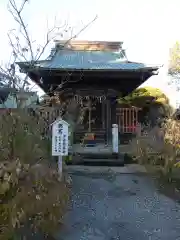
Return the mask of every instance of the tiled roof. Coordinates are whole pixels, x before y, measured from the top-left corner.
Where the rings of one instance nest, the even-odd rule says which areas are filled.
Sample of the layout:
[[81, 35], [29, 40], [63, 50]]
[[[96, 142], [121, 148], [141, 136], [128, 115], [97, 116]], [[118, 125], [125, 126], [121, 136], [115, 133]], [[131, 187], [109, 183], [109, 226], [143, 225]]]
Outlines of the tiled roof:
[[[125, 52], [122, 48], [122, 42], [117, 42], [95, 41], [83, 41], [75, 40], [70, 42], [66, 41], [55, 41], [55, 48], [53, 48], [50, 55], [46, 60], [40, 61], [34, 65], [36, 65], [36, 69], [41, 68], [42, 70], [46, 69], [47, 70], [51, 69], [52, 70], [62, 70], [66, 69], [71, 71], [72, 70], [109, 70], [136, 71], [145, 69], [153, 71], [154, 70], [158, 70], [159, 66], [152, 66], [141, 63], [127, 61], [126, 57]], [[18, 63], [21, 69], [30, 67], [30, 64], [27, 62]]]
[[148, 66], [142, 63], [130, 62], [125, 59], [123, 55], [123, 52], [101, 51], [93, 51], [79, 50], [81, 51], [73, 50], [69, 50], [65, 49], [67, 50], [60, 50], [54, 54], [50, 60], [39, 62], [38, 66], [47, 69], [47, 68], [54, 69], [74, 69], [78, 70], [83, 69], [91, 70], [95, 69], [104, 70], [102, 69], [121, 70], [136, 70], [146, 68], [152, 66]]

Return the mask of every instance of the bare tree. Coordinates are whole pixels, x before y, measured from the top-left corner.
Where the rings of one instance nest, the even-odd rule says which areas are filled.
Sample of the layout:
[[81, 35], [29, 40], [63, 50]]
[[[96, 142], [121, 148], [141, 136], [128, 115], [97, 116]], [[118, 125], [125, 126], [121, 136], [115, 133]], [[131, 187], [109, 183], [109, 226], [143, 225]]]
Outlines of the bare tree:
[[176, 74], [180, 73], [180, 43], [178, 42], [176, 42], [172, 47], [171, 49], [170, 47], [169, 57], [170, 55], [169, 68], [169, 73], [172, 74]]
[[171, 49], [170, 47], [169, 56], [169, 64], [168, 69], [169, 67], [168, 71], [172, 78], [170, 82], [169, 81], [170, 86], [171, 84], [175, 85], [175, 86], [178, 92], [180, 89], [180, 43], [177, 41], [172, 47]]
[[20, 6], [18, 7], [17, 1], [13, 0], [9, 0], [8, 5], [8, 9], [12, 16], [14, 20], [18, 25], [18, 29], [13, 29], [9, 30], [8, 35], [10, 45], [12, 49], [12, 53], [11, 56], [10, 61], [5, 68], [1, 67], [0, 70], [5, 75], [8, 80], [8, 86], [15, 87], [21, 90], [25, 90], [30, 84], [29, 83], [28, 76], [26, 75], [22, 77], [17, 74], [15, 62], [18, 61], [28, 61], [32, 64], [38, 61], [42, 56], [45, 50], [55, 37], [61, 32], [61, 35], [63, 35], [63, 31], [66, 31], [67, 25], [66, 23], [61, 26], [56, 26], [56, 22], [52, 28], [47, 30], [46, 36], [46, 40], [44, 45], [37, 44], [36, 41], [31, 39], [27, 24], [25, 22], [22, 15], [28, 0], [23, 0]]
[[[66, 21], [60, 25], [57, 24], [55, 19], [54, 25], [51, 29], [47, 26], [46, 38], [43, 45], [37, 43], [37, 41], [31, 38], [28, 26], [24, 20], [23, 15], [26, 6], [29, 1], [27, 0], [21, 0], [21, 4], [16, 0], [8, 0], [8, 9], [14, 20], [17, 24], [17, 29], [13, 29], [9, 30], [8, 35], [9, 42], [11, 47], [12, 51], [11, 57], [9, 62], [5, 68], [0, 67], [0, 71], [3, 75], [6, 83], [5, 85], [9, 87], [13, 87], [19, 91], [23, 91], [32, 90], [36, 83], [30, 89], [30, 80], [27, 73], [25, 74], [20, 74], [15, 63], [18, 61], [25, 61], [32, 65], [32, 68], [40, 60], [44, 53], [47, 47], [54, 41], [57, 36], [62, 38], [69, 33], [69, 38], [64, 43], [65, 47], [71, 40], [76, 38], [93, 23], [97, 20], [97, 15], [89, 22], [82, 27], [78, 32], [74, 34], [72, 27], [69, 27]], [[67, 108], [73, 104], [75, 112], [83, 112], [79, 110], [80, 106], [77, 102], [72, 103], [72, 99], [62, 104], [59, 99], [59, 94], [56, 93], [63, 89], [64, 85], [70, 81], [70, 76], [71, 74], [67, 71], [66, 77], [63, 79], [59, 85], [55, 87], [52, 85], [49, 90], [47, 94], [52, 96], [46, 102], [52, 102], [62, 108], [60, 111], [61, 113], [66, 111], [66, 115], [68, 115], [68, 112], [72, 112]], [[17, 106], [20, 106], [22, 103], [16, 98]], [[81, 75], [77, 81], [81, 80], [83, 76], [83, 71]], [[47, 105], [46, 103], [44, 107], [46, 109]]]
[[[20, 61], [25, 61], [32, 65], [32, 67], [40, 60], [46, 50], [52, 42], [57, 36], [63, 38], [68, 31], [71, 37], [67, 40], [64, 45], [66, 45], [70, 40], [74, 39], [92, 24], [97, 18], [97, 16], [91, 21], [84, 26], [80, 31], [73, 35], [73, 28], [68, 26], [66, 21], [60, 25], [57, 24], [55, 19], [54, 25], [51, 29], [47, 26], [46, 38], [43, 45], [38, 44], [36, 40], [32, 39], [28, 28], [28, 24], [24, 21], [23, 14], [26, 6], [29, 1], [27, 0], [22, 0], [20, 6], [18, 1], [14, 0], [8, 0], [8, 9], [14, 20], [17, 24], [17, 29], [13, 29], [9, 30], [8, 35], [9, 43], [11, 47], [12, 51], [9, 63], [4, 67], [0, 66], [0, 72], [3, 77], [0, 78], [0, 81], [3, 85], [17, 89], [19, 91], [23, 91], [32, 90], [36, 84], [35, 84], [30, 89], [30, 80], [27, 74], [20, 74], [15, 63], [15, 62]], [[69, 81], [69, 74], [67, 71], [67, 77], [55, 88], [50, 88], [50, 92], [54, 95], [54, 91], [59, 91], [63, 86], [63, 85]]]
[[73, 34], [73, 28], [68, 26], [67, 22], [64, 22], [61, 26], [56, 24], [56, 18], [52, 28], [47, 27], [48, 29], [46, 33], [46, 37], [45, 41], [43, 45], [37, 43], [36, 40], [31, 39], [30, 34], [28, 30], [28, 26], [25, 22], [23, 18], [23, 12], [29, 0], [23, 0], [20, 6], [18, 5], [16, 0], [8, 0], [8, 9], [12, 16], [14, 20], [18, 25], [18, 29], [13, 29], [9, 30], [8, 35], [9, 42], [12, 49], [11, 57], [9, 62], [5, 68], [0, 67], [0, 71], [6, 76], [8, 86], [16, 87], [22, 90], [26, 89], [30, 85], [27, 73], [24, 77], [18, 75], [15, 63], [17, 61], [27, 61], [33, 65], [39, 60], [40, 60], [44, 53], [46, 49], [52, 42], [57, 36], [63, 37], [68, 31], [72, 34], [71, 35], [67, 42], [75, 38], [82, 32], [92, 24], [97, 18], [97, 16], [91, 21], [82, 28], [77, 34]]

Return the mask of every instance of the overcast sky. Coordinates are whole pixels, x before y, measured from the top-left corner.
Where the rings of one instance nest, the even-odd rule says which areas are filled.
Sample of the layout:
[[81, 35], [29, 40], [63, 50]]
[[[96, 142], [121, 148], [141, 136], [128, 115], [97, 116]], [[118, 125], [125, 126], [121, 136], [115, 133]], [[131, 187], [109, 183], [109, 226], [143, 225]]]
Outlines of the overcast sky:
[[[29, 2], [24, 13], [24, 18], [28, 26], [32, 38], [37, 40], [39, 43], [43, 43], [48, 18], [49, 26], [52, 26], [56, 16], [56, 22], [62, 24], [66, 21], [68, 25], [74, 27], [74, 33], [78, 32], [83, 26], [94, 18], [97, 13], [98, 19], [77, 38], [84, 40], [111, 40], [124, 41], [124, 46], [127, 50], [127, 54], [130, 61], [138, 61], [153, 64], [167, 64], [169, 47], [176, 41], [180, 39], [179, 21], [180, 19], [180, 0], [163, 1], [151, 0], [114, 0], [110, 1], [104, 0], [50, 0], [29, 0]], [[6, 62], [9, 56], [8, 51], [9, 45], [8, 47], [7, 31], [15, 27], [13, 20], [7, 10], [7, 0], [0, 0], [0, 15], [1, 29], [0, 60]], [[164, 88], [166, 92], [169, 91], [165, 83], [165, 67], [158, 77], [153, 78], [149, 81], [151, 85]], [[172, 97], [175, 93], [171, 93]], [[16, 1], [21, 2], [21, 0]]]

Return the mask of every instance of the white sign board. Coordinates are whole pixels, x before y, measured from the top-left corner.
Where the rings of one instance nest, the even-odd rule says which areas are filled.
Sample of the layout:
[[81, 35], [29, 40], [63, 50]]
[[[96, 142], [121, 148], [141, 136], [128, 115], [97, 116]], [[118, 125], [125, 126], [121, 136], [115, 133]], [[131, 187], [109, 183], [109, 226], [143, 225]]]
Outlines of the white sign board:
[[68, 155], [69, 141], [69, 137], [68, 128], [69, 124], [63, 120], [61, 119], [57, 119], [52, 125], [52, 156], [66, 156]]
[[118, 125], [117, 124], [113, 124], [112, 127], [112, 143], [113, 153], [118, 153], [119, 151], [119, 147], [118, 132]]

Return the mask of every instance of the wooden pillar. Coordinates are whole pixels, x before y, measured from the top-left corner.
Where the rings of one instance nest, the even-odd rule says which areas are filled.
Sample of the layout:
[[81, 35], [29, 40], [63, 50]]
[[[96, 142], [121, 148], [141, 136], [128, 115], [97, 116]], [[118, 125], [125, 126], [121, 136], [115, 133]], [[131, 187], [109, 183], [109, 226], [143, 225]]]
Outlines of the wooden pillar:
[[112, 115], [111, 120], [111, 127], [110, 132], [111, 130], [111, 137], [112, 135], [112, 125], [114, 124], [118, 124], [118, 130], [120, 130], [119, 127], [119, 123], [117, 121], [117, 106], [118, 104], [116, 95], [115, 97], [114, 95], [111, 99], [110, 105], [111, 107], [111, 117]]
[[111, 120], [111, 126], [113, 124], [117, 124], [116, 114], [116, 110], [117, 106], [116, 98], [113, 97], [111, 100], [111, 104], [110, 102], [111, 108], [111, 117], [112, 115]]
[[108, 97], [106, 100], [106, 144], [111, 144], [112, 137], [111, 134], [111, 105], [110, 100]]
[[106, 101], [104, 101], [100, 104], [102, 104], [102, 117], [101, 115], [102, 119], [102, 129], [105, 130], [106, 128]]

